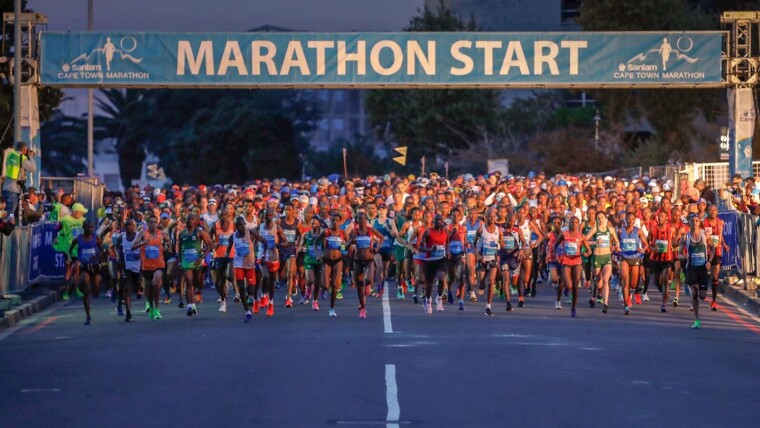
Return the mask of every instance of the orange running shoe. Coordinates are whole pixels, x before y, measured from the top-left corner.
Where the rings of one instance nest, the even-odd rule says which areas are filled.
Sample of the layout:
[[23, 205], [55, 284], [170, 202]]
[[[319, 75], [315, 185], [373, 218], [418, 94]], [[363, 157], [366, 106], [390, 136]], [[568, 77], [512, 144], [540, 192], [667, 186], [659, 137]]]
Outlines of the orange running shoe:
[[293, 304], [292, 299], [289, 297], [287, 297], [285, 303], [285, 308], [292, 308]]
[[197, 304], [201, 304], [202, 302], [202, 296], [200, 291], [196, 291], [195, 294], [195, 303]]
[[267, 310], [266, 315], [270, 317], [274, 315], [274, 304], [272, 303], [270, 303]]
[[268, 306], [269, 302], [269, 298], [268, 295], [265, 295], [261, 297], [260, 301], [260, 305], [263, 307], [264, 307]]
[[368, 297], [371, 295], [372, 291], [372, 289], [370, 285], [365, 285], [365, 296]]
[[259, 313], [259, 304], [258, 300], [257, 300], [253, 302], [252, 308], [252, 312], [255, 314]]
[[640, 294], [635, 294], [635, 300], [636, 304], [642, 304], [642, 298]]
[[710, 307], [710, 308], [712, 311], [716, 311], [718, 310], [717, 303], [714, 301], [712, 301]]

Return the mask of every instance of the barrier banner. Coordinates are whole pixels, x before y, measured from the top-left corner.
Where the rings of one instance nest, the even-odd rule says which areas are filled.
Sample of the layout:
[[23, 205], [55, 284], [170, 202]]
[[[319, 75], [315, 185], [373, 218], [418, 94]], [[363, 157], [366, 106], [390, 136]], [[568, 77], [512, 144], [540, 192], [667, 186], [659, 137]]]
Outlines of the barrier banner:
[[719, 218], [724, 221], [723, 236], [724, 241], [729, 247], [728, 251], [723, 251], [721, 270], [726, 271], [737, 270], [740, 266], [740, 256], [741, 252], [740, 245], [740, 240], [738, 232], [738, 223], [740, 219], [739, 213], [731, 212], [718, 213]]
[[29, 263], [29, 283], [32, 284], [42, 281], [63, 279], [65, 275], [65, 258], [63, 254], [54, 250], [53, 246], [53, 242], [57, 234], [57, 222], [44, 222], [32, 224], [31, 249]]
[[75, 87], [333, 87], [627, 87], [699, 86], [721, 87], [722, 32], [626, 32], [506, 33], [484, 32], [322, 33], [257, 32], [239, 33], [43, 32], [40, 43], [40, 84], [45, 85]]
[[739, 174], [744, 178], [753, 177], [752, 154], [752, 144], [755, 125], [756, 113], [753, 88], [728, 89], [729, 113], [729, 171], [730, 175]]

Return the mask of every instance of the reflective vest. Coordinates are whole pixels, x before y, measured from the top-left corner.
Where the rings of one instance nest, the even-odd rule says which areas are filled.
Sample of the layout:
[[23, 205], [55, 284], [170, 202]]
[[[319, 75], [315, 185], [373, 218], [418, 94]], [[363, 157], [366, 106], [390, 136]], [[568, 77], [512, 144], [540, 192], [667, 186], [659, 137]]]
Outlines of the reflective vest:
[[49, 217], [49, 221], [59, 221], [60, 212], [61, 206], [63, 204], [56, 202], [53, 203], [53, 208], [51, 212]]
[[6, 177], [17, 181], [20, 175], [21, 168], [21, 164], [23, 156], [22, 154], [10, 148], [6, 161]]

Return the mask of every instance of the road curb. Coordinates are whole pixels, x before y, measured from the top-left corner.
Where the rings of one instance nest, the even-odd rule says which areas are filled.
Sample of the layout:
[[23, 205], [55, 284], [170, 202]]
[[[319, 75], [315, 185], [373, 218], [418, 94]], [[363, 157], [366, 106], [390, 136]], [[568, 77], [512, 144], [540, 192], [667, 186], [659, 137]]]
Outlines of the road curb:
[[22, 320], [36, 314], [60, 299], [59, 291], [51, 290], [44, 295], [40, 296], [26, 302], [15, 308], [4, 312], [4, 316], [0, 320], [0, 330], [2, 330], [13, 327]]
[[724, 284], [722, 288], [723, 295], [733, 301], [738, 305], [742, 307], [755, 316], [760, 316], [760, 298], [757, 297], [756, 292], [751, 286], [749, 290], [745, 289], [746, 286], [742, 284], [736, 285]]

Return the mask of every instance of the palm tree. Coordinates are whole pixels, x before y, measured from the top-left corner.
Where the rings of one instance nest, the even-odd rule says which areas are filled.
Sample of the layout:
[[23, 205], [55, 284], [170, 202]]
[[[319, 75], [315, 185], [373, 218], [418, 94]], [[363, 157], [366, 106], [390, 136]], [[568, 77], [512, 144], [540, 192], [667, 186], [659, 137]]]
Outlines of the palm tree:
[[147, 108], [144, 97], [145, 91], [136, 89], [101, 89], [96, 100], [97, 107], [102, 113], [95, 116], [95, 139], [100, 140], [111, 138], [115, 140], [115, 145], [119, 158], [119, 164], [122, 182], [125, 188], [131, 186], [132, 179], [140, 179], [142, 165], [145, 158], [145, 144], [148, 134], [144, 125], [147, 112]]
[[86, 145], [81, 143], [86, 140], [86, 120], [81, 118], [69, 117], [56, 110], [48, 121], [43, 122], [40, 133], [44, 155], [42, 159], [42, 167], [46, 174], [51, 176], [70, 177], [85, 172], [86, 152]]

